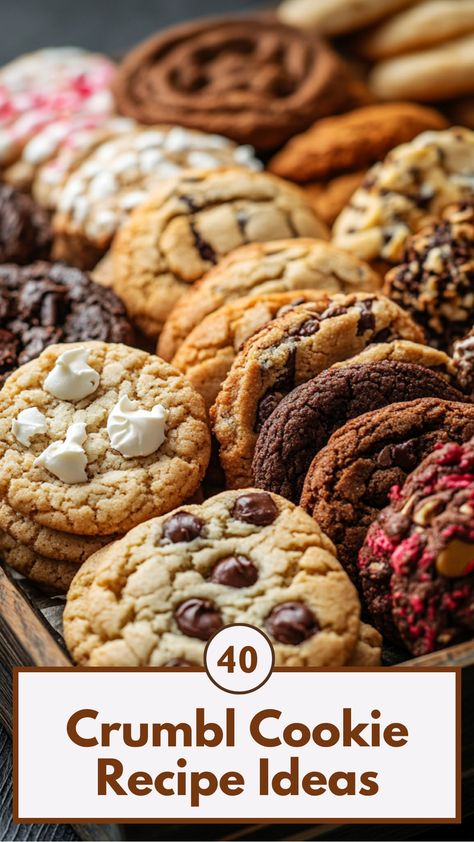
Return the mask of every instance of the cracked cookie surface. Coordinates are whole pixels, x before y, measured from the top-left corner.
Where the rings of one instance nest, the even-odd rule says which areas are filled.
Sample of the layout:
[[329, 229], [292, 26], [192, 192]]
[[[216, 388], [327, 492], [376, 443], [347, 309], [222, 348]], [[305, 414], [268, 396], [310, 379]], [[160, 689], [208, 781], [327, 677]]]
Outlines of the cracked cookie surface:
[[381, 295], [358, 293], [357, 294], [328, 296], [317, 302], [300, 305], [271, 322], [250, 338], [236, 358], [210, 412], [215, 434], [218, 440], [220, 462], [225, 472], [227, 486], [236, 488], [248, 485], [253, 482], [251, 465], [255, 446], [261, 428], [282, 399], [298, 385], [310, 379], [335, 363], [352, 357], [373, 342], [386, 342], [400, 337], [423, 343], [422, 331], [401, 308]]
[[156, 338], [173, 306], [184, 293], [188, 293], [192, 285], [224, 256], [237, 247], [251, 242], [304, 236], [327, 238], [327, 230], [317, 217], [302, 191], [295, 186], [268, 174], [230, 168], [213, 171], [189, 173], [167, 181], [145, 202], [134, 211], [118, 232], [112, 247], [112, 261], [115, 290], [124, 302], [130, 316], [147, 335]]
[[239, 492], [223, 492], [199, 506], [187, 506], [137, 527], [116, 543], [94, 555], [83, 566], [71, 586], [64, 616], [65, 641], [77, 664], [93, 666], [164, 666], [177, 661], [201, 665], [206, 641], [220, 626], [241, 621], [265, 630], [274, 645], [277, 665], [300, 666], [336, 666], [345, 664], [353, 653], [360, 631], [358, 598], [355, 590], [336, 559], [333, 546], [310, 516], [284, 499], [253, 489]]
[[[88, 342], [77, 344], [49, 346], [41, 355], [12, 374], [0, 393], [0, 493], [11, 508], [42, 526], [79, 535], [109, 535], [123, 532], [147, 518], [169, 511], [193, 493], [200, 483], [209, 459], [210, 439], [202, 399], [181, 374], [157, 357], [123, 345]], [[166, 410], [165, 439], [162, 445], [149, 456], [126, 458], [112, 448], [107, 429], [108, 416], [123, 395], [136, 402], [140, 409], [150, 411], [159, 404]], [[61, 354], [73, 348], [85, 348], [88, 352], [88, 365], [99, 374], [99, 386], [90, 396], [74, 402], [56, 398], [44, 388], [44, 382]], [[79, 422], [86, 424], [85, 454], [87, 458], [85, 482], [65, 483], [34, 461], [52, 442], [63, 441], [71, 424]], [[48, 431], [32, 436], [29, 446], [22, 445], [12, 434], [12, 422], [22, 410], [33, 407], [44, 414]]]

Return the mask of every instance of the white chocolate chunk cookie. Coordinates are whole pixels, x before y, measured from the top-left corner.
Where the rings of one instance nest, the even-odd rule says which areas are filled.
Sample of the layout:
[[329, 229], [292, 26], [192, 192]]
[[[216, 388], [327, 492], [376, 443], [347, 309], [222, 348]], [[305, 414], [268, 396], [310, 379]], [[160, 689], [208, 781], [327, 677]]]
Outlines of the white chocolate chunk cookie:
[[205, 642], [223, 625], [244, 622], [265, 630], [275, 649], [276, 665], [331, 667], [346, 665], [355, 649], [360, 631], [358, 595], [336, 558], [333, 545], [304, 511], [278, 496], [253, 489], [237, 492], [224, 492], [199, 505], [187, 506], [137, 527], [119, 541], [93, 555], [76, 575], [69, 592], [64, 618], [65, 641], [76, 663], [89, 666], [162, 666], [202, 664]]
[[[10, 508], [42, 526], [79, 535], [109, 535], [124, 532], [146, 519], [167, 512], [194, 493], [202, 478], [209, 458], [210, 442], [203, 401], [181, 374], [157, 357], [129, 346], [97, 342], [50, 346], [36, 359], [21, 367], [8, 378], [0, 395], [0, 495]], [[140, 413], [153, 413], [154, 407], [161, 406], [166, 416], [162, 444], [154, 429], [151, 439], [154, 449], [146, 448], [147, 455], [136, 455], [145, 451], [135, 448], [132, 456], [125, 456], [113, 446], [107, 427], [110, 413], [125, 396]], [[45, 382], [65, 352], [83, 349], [87, 352], [87, 364], [98, 375], [99, 381], [94, 392], [80, 400], [60, 400], [46, 389]], [[46, 419], [46, 431], [30, 437], [29, 445], [22, 444], [12, 432], [12, 423], [24, 409], [36, 408]], [[148, 429], [146, 439], [150, 445]]]
[[369, 170], [363, 184], [354, 194], [350, 202], [335, 222], [333, 236], [335, 244], [368, 260], [381, 259], [390, 263], [400, 262], [407, 236], [419, 230], [429, 219], [439, 217], [445, 205], [471, 197], [474, 186], [474, 132], [458, 127], [438, 132], [424, 132], [409, 143], [399, 146], [390, 152], [383, 162], [377, 164]]

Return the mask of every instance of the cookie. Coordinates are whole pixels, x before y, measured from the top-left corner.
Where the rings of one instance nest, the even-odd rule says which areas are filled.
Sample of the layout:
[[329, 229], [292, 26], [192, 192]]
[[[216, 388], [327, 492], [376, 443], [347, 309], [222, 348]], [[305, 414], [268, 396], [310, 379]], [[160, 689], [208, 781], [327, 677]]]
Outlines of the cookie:
[[466, 393], [471, 395], [474, 401], [474, 327], [472, 327], [468, 334], [455, 342], [453, 349], [453, 360], [458, 380], [461, 386]]
[[70, 562], [57, 561], [41, 556], [29, 548], [17, 542], [9, 536], [0, 532], [0, 556], [8, 565], [40, 587], [51, 593], [66, 593], [74, 577], [78, 573], [79, 565]]
[[55, 236], [54, 256], [87, 268], [92, 268], [109, 247], [116, 231], [134, 208], [144, 202], [152, 191], [166, 179], [176, 176], [186, 169], [210, 170], [227, 166], [236, 166], [253, 170], [260, 170], [262, 165], [255, 157], [250, 146], [239, 146], [223, 137], [171, 126], [155, 126], [150, 128], [138, 127], [132, 131], [122, 132], [97, 145], [71, 173], [60, 190], [57, 200], [57, 212], [53, 221]]
[[474, 201], [449, 206], [444, 210], [442, 221], [427, 226], [406, 240], [401, 264], [394, 268], [386, 275], [384, 290], [389, 297], [410, 312], [413, 318], [422, 325], [431, 344], [447, 350], [454, 340], [464, 335], [473, 319], [474, 297]]
[[7, 263], [25, 264], [37, 259], [47, 259], [50, 254], [52, 235], [48, 214], [33, 201], [30, 196], [20, 192], [5, 184], [0, 184], [0, 264]]
[[433, 218], [437, 218], [446, 205], [472, 197], [472, 181], [474, 169], [474, 133], [464, 128], [453, 128], [445, 131], [423, 133], [413, 140], [392, 150], [384, 160], [370, 169], [363, 184], [354, 194], [350, 203], [336, 220], [333, 231], [333, 239], [335, 244], [367, 260], [381, 260], [392, 264], [400, 262], [406, 238]]
[[238, 488], [252, 483], [252, 460], [255, 446], [260, 430], [282, 399], [298, 385], [307, 381], [335, 363], [352, 357], [371, 343], [403, 338], [423, 342], [423, 336], [421, 331], [404, 311], [384, 297], [366, 293], [347, 295], [331, 295], [316, 302], [297, 306], [273, 321], [248, 340], [241, 352], [237, 356], [210, 413], [219, 448], [220, 462], [225, 473], [227, 487]]
[[0, 69], [0, 86], [2, 105], [0, 116], [0, 168], [5, 170], [20, 158], [27, 164], [34, 163], [40, 145], [44, 147], [46, 141], [55, 149], [73, 121], [79, 117], [86, 126], [89, 122], [96, 126], [101, 119], [106, 119], [115, 111], [110, 86], [115, 70], [115, 64], [103, 55], [91, 53], [78, 48], [67, 47], [42, 49], [20, 57]]
[[186, 337], [209, 315], [224, 305], [242, 297], [278, 293], [303, 289], [323, 289], [329, 292], [346, 292], [364, 290], [371, 292], [377, 291], [381, 285], [380, 277], [365, 263], [335, 247], [330, 243], [309, 239], [300, 238], [271, 242], [257, 242], [233, 251], [191, 288], [174, 307], [165, 324], [158, 343], [158, 354], [167, 360], [171, 360]]
[[305, 192], [318, 216], [330, 228], [344, 208], [349, 202], [353, 194], [362, 184], [365, 178], [366, 170], [341, 174], [327, 182], [314, 182], [304, 185]]
[[222, 17], [189, 22], [157, 33], [130, 52], [120, 66], [114, 85], [115, 96], [120, 113], [146, 124], [165, 122], [220, 133], [242, 143], [250, 143], [258, 149], [274, 149], [294, 134], [305, 129], [318, 117], [333, 113], [345, 104], [347, 75], [345, 66], [332, 50], [315, 35], [306, 35], [269, 18], [257, 17]]
[[306, 29], [314, 29], [321, 33], [332, 36], [344, 34], [364, 27], [399, 10], [409, 4], [410, 0], [317, 0], [285, 0], [278, 7], [278, 18], [288, 24]]
[[198, 488], [209, 459], [210, 441], [202, 399], [176, 370], [158, 358], [128, 346], [98, 342], [51, 345], [36, 359], [24, 365], [8, 378], [0, 394], [0, 495], [12, 509], [42, 526], [78, 535], [104, 536], [121, 533], [148, 518], [165, 512], [180, 504]]
[[384, 158], [391, 149], [412, 139], [422, 132], [447, 128], [449, 122], [438, 111], [412, 103], [401, 102], [397, 103], [378, 103], [318, 121], [304, 133], [294, 137], [269, 161], [268, 169], [275, 174], [302, 183], [317, 180], [327, 180], [347, 171], [367, 170], [369, 166]]
[[372, 29], [357, 40], [356, 49], [364, 57], [373, 61], [425, 49], [465, 34], [474, 31], [474, 0], [423, 0], [413, 6], [400, 12]]
[[243, 622], [264, 630], [274, 646], [276, 664], [290, 666], [341, 666], [351, 657], [360, 632], [358, 595], [334, 556], [334, 548], [314, 522], [303, 511], [279, 497], [252, 489], [239, 492], [223, 492], [199, 506], [190, 506], [141, 525], [111, 547], [88, 559], [71, 586], [64, 615], [64, 634], [69, 651], [78, 664], [90, 666], [166, 666], [179, 661], [201, 666], [206, 641], [223, 625]]
[[445, 379], [455, 388], [460, 389], [457, 372], [452, 358], [445, 353], [432, 347], [407, 340], [396, 340], [391, 342], [371, 344], [353, 358], [336, 363], [332, 368], [340, 368], [349, 364], [362, 365], [388, 360], [420, 365], [433, 371]]
[[0, 384], [17, 367], [38, 356], [45, 347], [54, 343], [94, 340], [132, 344], [134, 334], [122, 304], [114, 293], [92, 282], [88, 276], [80, 270], [63, 264], [38, 261], [23, 268], [12, 264], [0, 266]]
[[347, 423], [332, 435], [327, 445], [314, 459], [306, 476], [300, 503], [311, 514], [335, 544], [339, 560], [354, 581], [358, 581], [357, 558], [368, 528], [388, 502], [391, 486], [403, 484], [408, 473], [415, 469], [438, 442], [453, 441], [461, 445], [474, 435], [474, 408], [473, 404], [441, 400], [437, 398], [426, 398], [419, 400], [392, 404], [381, 409], [362, 415]]
[[359, 556], [360, 577], [368, 609], [380, 630], [396, 642], [400, 640], [413, 655], [418, 656], [473, 638], [474, 630], [474, 438], [463, 444], [450, 442], [437, 446], [408, 478], [403, 486], [394, 486], [390, 496], [390, 503], [380, 514], [369, 530]]
[[297, 504], [300, 499], [306, 475], [314, 458], [328, 442], [335, 431], [351, 420], [367, 412], [375, 411], [387, 405], [429, 397], [436, 397], [454, 401], [463, 401], [463, 395], [448, 384], [443, 377], [422, 366], [388, 359], [384, 361], [353, 365], [349, 360], [347, 365], [327, 370], [299, 386], [283, 399], [262, 427], [256, 445], [252, 468], [255, 486], [278, 493]]
[[347, 664], [350, 667], [377, 667], [381, 665], [382, 645], [382, 637], [378, 631], [368, 624], [360, 622], [360, 628], [359, 637], [352, 655]]
[[389, 100], [410, 99], [427, 102], [458, 97], [474, 93], [474, 32], [431, 48], [387, 59], [378, 63], [371, 72], [368, 79], [370, 89], [377, 98]]
[[186, 173], [168, 181], [130, 215], [117, 234], [112, 249], [114, 288], [123, 301], [131, 318], [146, 335], [155, 338], [160, 332], [165, 320], [178, 299], [190, 290], [192, 284], [201, 277], [224, 256], [237, 247], [249, 242], [305, 236], [327, 238], [326, 228], [318, 219], [302, 192], [295, 186], [268, 174], [230, 168], [214, 171]]

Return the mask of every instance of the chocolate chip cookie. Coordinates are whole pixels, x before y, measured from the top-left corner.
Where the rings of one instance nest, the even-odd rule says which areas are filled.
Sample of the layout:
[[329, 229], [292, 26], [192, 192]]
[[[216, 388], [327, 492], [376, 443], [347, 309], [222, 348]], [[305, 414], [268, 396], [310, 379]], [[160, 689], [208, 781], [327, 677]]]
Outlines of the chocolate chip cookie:
[[284, 396], [297, 386], [307, 381], [335, 363], [352, 357], [371, 343], [386, 342], [399, 337], [422, 342], [423, 333], [402, 309], [381, 295], [358, 293], [357, 294], [328, 296], [317, 302], [299, 305], [261, 329], [257, 334], [250, 338], [237, 356], [210, 413], [219, 447], [220, 461], [226, 476], [227, 487], [240, 488], [253, 482], [251, 465], [255, 446], [260, 430]]
[[133, 344], [134, 333], [121, 302], [112, 290], [105, 289], [91, 281], [88, 275], [77, 269], [63, 264], [38, 261], [23, 268], [12, 264], [0, 266], [0, 384], [15, 369], [37, 356], [49, 345], [61, 342], [75, 342], [85, 340], [97, 340]]
[[473, 319], [474, 295], [474, 200], [448, 206], [444, 211], [440, 222], [429, 225], [407, 239], [403, 252], [402, 263], [386, 274], [384, 290], [388, 296], [410, 312], [413, 318], [423, 326], [431, 344], [444, 349], [449, 348], [454, 340], [465, 334]]
[[41, 526], [77, 535], [101, 536], [122, 533], [146, 519], [170, 510], [196, 491], [209, 460], [210, 438], [202, 399], [181, 374], [157, 357], [124, 345], [93, 342], [49, 346], [38, 357], [11, 374], [0, 393], [0, 495], [12, 509]]
[[0, 184], [0, 263], [7, 263], [26, 264], [37, 259], [45, 259], [49, 257], [52, 239], [52, 234], [48, 214], [34, 202], [31, 197], [5, 184]]
[[303, 192], [295, 186], [268, 174], [230, 168], [213, 171], [190, 173], [169, 180], [133, 212], [118, 232], [112, 247], [114, 288], [125, 304], [129, 315], [148, 336], [156, 338], [172, 308], [181, 296], [188, 293], [192, 285], [224, 256], [237, 247], [250, 242], [303, 236], [327, 238], [327, 230], [314, 213]]
[[261, 429], [256, 445], [252, 467], [255, 483], [258, 487], [278, 493], [297, 504], [300, 499], [305, 477], [313, 459], [328, 442], [333, 433], [350, 420], [367, 412], [376, 410], [389, 404], [429, 397], [437, 397], [453, 401], [463, 401], [463, 395], [452, 387], [439, 375], [422, 366], [388, 359], [363, 365], [351, 364], [327, 370], [293, 390], [277, 407]]
[[449, 441], [461, 444], [469, 440], [474, 434], [474, 408], [473, 404], [426, 398], [421, 400], [392, 404], [354, 419], [335, 432], [324, 449], [315, 458], [307, 474], [301, 498], [301, 505], [310, 513], [335, 543], [339, 559], [354, 581], [358, 581], [357, 558], [368, 528], [388, 502], [390, 489], [395, 485], [402, 485], [408, 473], [414, 470], [437, 443]]
[[274, 646], [277, 666], [337, 666], [346, 664], [354, 651], [360, 632], [358, 596], [335, 557], [333, 546], [309, 515], [280, 497], [250, 488], [240, 492], [224, 492], [199, 505], [187, 506], [141, 525], [110, 547], [89, 558], [76, 577], [69, 592], [64, 618], [65, 641], [76, 663], [89, 666], [161, 666], [175, 663], [201, 665], [206, 641], [224, 625], [243, 621], [266, 631]]
[[371, 526], [359, 555], [359, 572], [366, 603], [374, 622], [387, 637], [403, 643], [414, 656], [422, 655], [473, 637], [474, 631], [474, 438], [463, 444], [450, 442], [434, 449], [408, 478], [403, 486], [396, 485], [391, 491], [390, 502]]
[[169, 315], [159, 339], [158, 352], [164, 359], [171, 360], [186, 337], [209, 315], [224, 305], [244, 296], [284, 292], [302, 289], [324, 289], [327, 293], [368, 291], [373, 293], [381, 288], [381, 281], [378, 275], [365, 263], [329, 243], [310, 238], [296, 238], [269, 242], [258, 242], [236, 249], [224, 258], [199, 281], [190, 288], [186, 295], [182, 296]]

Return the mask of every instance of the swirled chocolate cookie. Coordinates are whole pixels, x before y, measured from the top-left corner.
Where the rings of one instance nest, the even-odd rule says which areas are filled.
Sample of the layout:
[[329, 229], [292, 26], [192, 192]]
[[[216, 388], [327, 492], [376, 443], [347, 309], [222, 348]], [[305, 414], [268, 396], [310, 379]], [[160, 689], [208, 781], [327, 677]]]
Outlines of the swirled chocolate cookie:
[[223, 625], [241, 622], [263, 629], [273, 643], [277, 664], [291, 666], [339, 666], [347, 663], [356, 648], [360, 632], [358, 595], [335, 557], [332, 544], [307, 514], [282, 498], [250, 488], [240, 492], [224, 492], [199, 505], [186, 506], [141, 525], [119, 541], [89, 559], [76, 576], [69, 592], [64, 618], [65, 641], [76, 663], [91, 666], [132, 666], [201, 665], [206, 641]]

